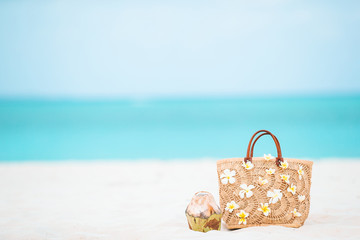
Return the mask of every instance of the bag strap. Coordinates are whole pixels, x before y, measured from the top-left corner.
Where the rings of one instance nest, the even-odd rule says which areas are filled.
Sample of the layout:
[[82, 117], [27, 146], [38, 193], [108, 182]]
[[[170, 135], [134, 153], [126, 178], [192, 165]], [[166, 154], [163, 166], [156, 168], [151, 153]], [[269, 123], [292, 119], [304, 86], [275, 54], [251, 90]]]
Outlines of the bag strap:
[[[248, 161], [252, 162], [253, 152], [256, 141], [260, 138], [265, 135], [270, 135], [273, 139], [277, 149], [277, 152], [276, 163], [279, 167], [282, 161], [283, 163], [283, 159], [281, 151], [280, 144], [278, 140], [270, 131], [264, 130], [259, 130], [252, 136], [249, 142], [246, 158], [245, 156], [244, 160], [245, 162]], [[254, 144], [253, 142], [254, 138], [260, 133], [263, 133], [255, 139]]]
[[[267, 133], [262, 133], [264, 134], [259, 135], [254, 141], [251, 147], [250, 155], [251, 159], [253, 156], [255, 143], [257, 142], [259, 138], [265, 135], [270, 135]], [[276, 142], [280, 148], [280, 144], [276, 136], [274, 135]]]

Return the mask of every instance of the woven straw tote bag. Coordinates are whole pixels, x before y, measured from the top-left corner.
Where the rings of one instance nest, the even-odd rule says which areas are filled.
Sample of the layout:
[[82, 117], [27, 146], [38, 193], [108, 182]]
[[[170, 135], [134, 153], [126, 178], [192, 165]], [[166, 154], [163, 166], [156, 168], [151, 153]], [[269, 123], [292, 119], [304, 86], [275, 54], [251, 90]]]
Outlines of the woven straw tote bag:
[[[313, 161], [283, 158], [279, 142], [277, 138], [270, 132], [266, 130], [260, 130], [254, 134], [250, 140], [245, 158], [234, 158], [219, 160], [217, 166], [219, 185], [220, 204], [223, 214], [222, 218], [228, 229], [234, 229], [255, 226], [277, 225], [289, 227], [299, 227], [303, 225], [309, 213], [310, 203], [310, 194], [312, 167]], [[253, 158], [253, 154], [254, 146], [258, 139], [265, 135], [270, 135], [274, 141], [277, 149], [278, 156], [274, 158], [269, 155]], [[258, 138], [254, 138], [259, 134]]]

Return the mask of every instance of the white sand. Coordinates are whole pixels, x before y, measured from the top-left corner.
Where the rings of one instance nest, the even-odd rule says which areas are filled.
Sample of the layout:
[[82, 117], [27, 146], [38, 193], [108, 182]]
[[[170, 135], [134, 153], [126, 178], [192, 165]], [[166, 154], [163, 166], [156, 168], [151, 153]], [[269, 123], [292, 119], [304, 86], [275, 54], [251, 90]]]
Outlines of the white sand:
[[162, 162], [148, 161], [132, 163], [126, 162], [66, 162], [44, 163], [0, 163], [0, 239], [133, 239], [243, 239], [295, 239], [360, 239], [360, 159], [356, 161], [318, 161], [314, 163], [311, 209], [309, 217], [302, 228], [296, 229], [275, 226], [267, 227], [256, 227], [232, 231], [227, 231], [223, 225], [221, 231], [213, 231], [206, 233], [195, 232], [188, 229], [184, 211], [193, 194], [201, 189], [212, 192], [218, 201], [218, 190], [215, 160], [179, 161]]

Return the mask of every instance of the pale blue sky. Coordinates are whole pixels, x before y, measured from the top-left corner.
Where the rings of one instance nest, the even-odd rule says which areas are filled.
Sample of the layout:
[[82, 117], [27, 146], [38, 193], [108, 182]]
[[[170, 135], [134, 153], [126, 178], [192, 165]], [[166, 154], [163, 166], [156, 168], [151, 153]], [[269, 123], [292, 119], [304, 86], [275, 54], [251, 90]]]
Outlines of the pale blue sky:
[[152, 1], [36, 1], [2, 0], [0, 6], [0, 97], [23, 97], [126, 97], [190, 95], [247, 95], [257, 93], [275, 94], [360, 93], [360, 1]]

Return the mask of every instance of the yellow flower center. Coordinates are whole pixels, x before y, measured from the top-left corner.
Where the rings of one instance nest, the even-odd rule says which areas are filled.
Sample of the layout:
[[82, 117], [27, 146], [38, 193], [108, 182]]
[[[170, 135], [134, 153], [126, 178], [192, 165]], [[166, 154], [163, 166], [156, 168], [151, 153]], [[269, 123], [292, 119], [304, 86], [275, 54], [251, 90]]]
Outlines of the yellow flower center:
[[246, 224], [246, 219], [244, 218], [240, 218], [239, 223], [240, 225], [241, 223]]
[[281, 165], [282, 168], [287, 168], [287, 163], [282, 162]]
[[230, 209], [234, 209], [235, 206], [234, 205], [230, 205], [229, 208]]
[[230, 179], [230, 176], [227, 176], [227, 179]]

